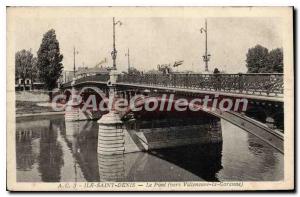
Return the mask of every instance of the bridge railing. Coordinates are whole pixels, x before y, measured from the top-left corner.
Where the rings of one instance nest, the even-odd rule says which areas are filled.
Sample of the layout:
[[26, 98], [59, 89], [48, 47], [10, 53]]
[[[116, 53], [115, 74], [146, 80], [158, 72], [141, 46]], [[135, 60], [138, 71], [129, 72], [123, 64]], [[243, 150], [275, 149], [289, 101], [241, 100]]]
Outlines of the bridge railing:
[[[87, 76], [80, 78], [76, 78], [75, 83], [75, 85], [78, 84], [85, 82], [105, 82], [105, 83], [109, 80], [110, 76], [107, 74], [96, 74], [98, 75], [93, 75]], [[69, 82], [62, 84], [62, 87], [70, 87], [72, 82], [73, 81], [69, 81]]]
[[135, 84], [166, 87], [193, 89], [212, 91], [227, 92], [244, 94], [272, 96], [283, 96], [283, 73], [260, 73], [258, 74], [171, 74], [167, 75], [161, 74], [154, 74], [132, 75], [125, 74], [120, 76], [119, 74], [117, 82], [122, 83]]

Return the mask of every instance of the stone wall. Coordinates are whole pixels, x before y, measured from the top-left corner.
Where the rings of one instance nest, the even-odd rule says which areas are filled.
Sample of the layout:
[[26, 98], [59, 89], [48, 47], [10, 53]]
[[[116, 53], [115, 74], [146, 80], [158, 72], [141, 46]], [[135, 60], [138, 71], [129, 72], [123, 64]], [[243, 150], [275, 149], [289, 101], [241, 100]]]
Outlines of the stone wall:
[[124, 139], [125, 153], [152, 150], [157, 149], [174, 147], [190, 145], [196, 144], [215, 143], [222, 141], [222, 135], [220, 123], [216, 122], [212, 126], [208, 124], [200, 125], [196, 125], [177, 127], [160, 128], [142, 129], [138, 131], [130, 129], [124, 129]]

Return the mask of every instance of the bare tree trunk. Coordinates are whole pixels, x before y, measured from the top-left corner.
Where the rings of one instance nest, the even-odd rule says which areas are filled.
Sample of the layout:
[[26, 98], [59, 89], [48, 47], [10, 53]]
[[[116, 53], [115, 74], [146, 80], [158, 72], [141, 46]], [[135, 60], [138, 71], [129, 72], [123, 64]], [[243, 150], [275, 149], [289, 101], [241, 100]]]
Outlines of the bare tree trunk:
[[23, 91], [25, 91], [26, 90], [25, 79], [22, 79], [23, 85]]
[[31, 76], [31, 90], [35, 89], [34, 88], [33, 79], [32, 74]]

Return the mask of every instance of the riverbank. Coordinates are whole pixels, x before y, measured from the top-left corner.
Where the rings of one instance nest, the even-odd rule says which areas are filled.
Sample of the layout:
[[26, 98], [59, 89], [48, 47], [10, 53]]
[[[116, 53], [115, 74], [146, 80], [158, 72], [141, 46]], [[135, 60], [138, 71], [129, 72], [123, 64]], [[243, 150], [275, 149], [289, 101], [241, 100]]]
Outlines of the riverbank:
[[16, 117], [19, 118], [26, 117], [39, 116], [58, 115], [62, 115], [64, 114], [64, 110], [58, 111], [53, 110], [52, 108], [52, 104], [50, 103], [41, 103], [26, 101], [16, 101]]
[[26, 114], [32, 114], [37, 113], [50, 112], [55, 111], [49, 106], [40, 106], [39, 107], [38, 102], [26, 101], [18, 101], [17, 99], [16, 104], [16, 113], [17, 115]]
[[[17, 92], [16, 93], [16, 106], [15, 104], [16, 110], [16, 117], [23, 117], [27, 116], [40, 115], [63, 114], [64, 110], [58, 111], [53, 109], [52, 104], [49, 100], [48, 92], [42, 91], [19, 91]], [[60, 105], [64, 106], [62, 104], [58, 104], [56, 105]]]

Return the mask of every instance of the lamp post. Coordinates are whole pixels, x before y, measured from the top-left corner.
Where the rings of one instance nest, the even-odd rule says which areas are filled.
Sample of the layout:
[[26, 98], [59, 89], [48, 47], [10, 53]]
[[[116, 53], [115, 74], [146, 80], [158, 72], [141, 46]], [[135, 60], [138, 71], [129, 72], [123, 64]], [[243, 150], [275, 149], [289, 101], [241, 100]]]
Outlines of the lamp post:
[[130, 56], [129, 49], [128, 47], [127, 53], [124, 55], [127, 56], [128, 66], [128, 72], [129, 74], [130, 66]]
[[207, 27], [207, 19], [205, 19], [205, 28], [201, 28], [200, 31], [202, 34], [204, 31], [205, 35], [205, 54], [203, 56], [203, 60], [205, 63], [205, 72], [208, 72], [208, 61], [210, 60], [210, 56], [212, 55], [208, 54], [207, 39], [208, 30]]
[[100, 155], [106, 155], [104, 156], [111, 155], [124, 154], [125, 148], [124, 142], [120, 142], [119, 138], [111, 138], [111, 135], [108, 135], [108, 133], [119, 133], [120, 135], [124, 135], [122, 127], [123, 123], [121, 119], [118, 111], [115, 107], [115, 103], [118, 101], [117, 94], [116, 84], [118, 76], [116, 65], [116, 61], [117, 51], [115, 45], [115, 27], [118, 23], [119, 25], [123, 24], [119, 21], [115, 22], [115, 18], [113, 18], [113, 50], [111, 54], [113, 61], [113, 66], [110, 71], [110, 77], [107, 85], [109, 89], [109, 113], [102, 116], [97, 122], [99, 125], [98, 136], [102, 136], [98, 138], [98, 144], [97, 153]]
[[115, 23], [115, 19], [113, 16], [113, 52], [112, 50], [111, 54], [113, 61], [113, 66], [112, 70], [116, 70], [117, 69], [116, 66], [116, 62], [117, 52], [115, 44], [115, 26], [119, 24], [120, 26], [122, 25], [121, 21], [116, 21]]
[[76, 50], [74, 46], [73, 51], [73, 59], [74, 57], [73, 62], [74, 64], [73, 69], [74, 79], [75, 77], [76, 69], [75, 58], [76, 54], [80, 53], [77, 51]]

